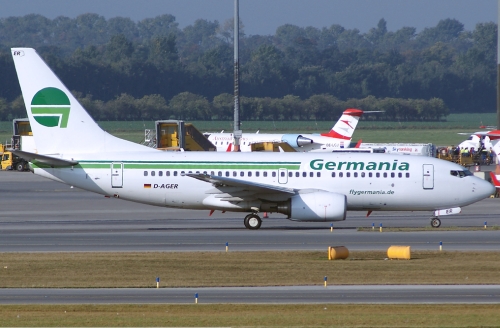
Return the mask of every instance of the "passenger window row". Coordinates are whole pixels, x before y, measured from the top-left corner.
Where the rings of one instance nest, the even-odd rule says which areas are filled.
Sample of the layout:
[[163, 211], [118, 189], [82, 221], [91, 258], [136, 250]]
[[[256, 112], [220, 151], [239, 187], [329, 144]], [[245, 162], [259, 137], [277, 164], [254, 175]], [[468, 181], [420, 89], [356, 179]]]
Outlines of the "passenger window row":
[[[348, 178], [352, 177], [357, 178], [363, 178], [367, 177], [370, 178], [374, 177], [379, 178], [381, 177], [386, 178], [390, 177], [395, 178], [411, 177], [409, 171], [404, 174], [401, 172], [379, 172], [332, 172], [330, 177]], [[202, 171], [204, 172], [196, 171], [194, 172], [198, 174], [200, 173], [227, 177], [245, 177], [245, 171], [234, 171], [217, 171], [217, 175], [215, 171]], [[161, 177], [164, 175], [167, 176], [173, 176], [184, 175], [186, 171], [164, 171], [144, 171], [144, 177], [149, 175], [153, 177], [157, 175]], [[321, 172], [294, 172], [288, 171], [288, 177], [321, 177]], [[249, 177], [255, 176], [256, 177], [268, 177], [268, 171], [259, 171], [246, 171], [246, 176]], [[463, 177], [467, 174], [463, 171], [451, 171], [451, 175]], [[278, 172], [274, 171], [273, 170], [269, 176], [276, 177]], [[286, 177], [286, 172], [284, 171], [280, 171], [280, 177]], [[189, 171], [186, 173], [193, 173], [193, 171]]]

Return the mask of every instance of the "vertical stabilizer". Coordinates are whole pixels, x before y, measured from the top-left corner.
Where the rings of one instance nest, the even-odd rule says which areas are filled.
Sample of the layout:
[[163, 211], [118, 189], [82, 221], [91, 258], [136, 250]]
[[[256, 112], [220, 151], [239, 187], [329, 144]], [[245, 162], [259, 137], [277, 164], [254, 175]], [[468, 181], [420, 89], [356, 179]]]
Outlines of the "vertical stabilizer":
[[35, 140], [36, 150], [39, 154], [46, 154], [89, 153], [132, 150], [151, 150], [150, 148], [117, 138], [102, 130], [38, 54], [32, 48], [11, 48], [12, 53], [27, 112]]
[[364, 111], [357, 109], [348, 109], [343, 112], [341, 117], [330, 131], [329, 133], [320, 134], [323, 136], [335, 138], [344, 140], [348, 140], [350, 141], [352, 137], [359, 120]]

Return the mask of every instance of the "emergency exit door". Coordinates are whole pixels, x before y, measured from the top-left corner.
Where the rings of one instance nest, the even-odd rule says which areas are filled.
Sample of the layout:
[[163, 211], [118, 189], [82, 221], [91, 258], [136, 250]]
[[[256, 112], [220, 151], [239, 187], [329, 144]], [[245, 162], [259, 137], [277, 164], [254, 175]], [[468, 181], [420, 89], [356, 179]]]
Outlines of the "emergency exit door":
[[112, 163], [111, 166], [111, 182], [112, 188], [122, 188], [123, 184], [123, 163]]
[[434, 185], [434, 174], [433, 165], [431, 164], [423, 164], [423, 189], [433, 189]]

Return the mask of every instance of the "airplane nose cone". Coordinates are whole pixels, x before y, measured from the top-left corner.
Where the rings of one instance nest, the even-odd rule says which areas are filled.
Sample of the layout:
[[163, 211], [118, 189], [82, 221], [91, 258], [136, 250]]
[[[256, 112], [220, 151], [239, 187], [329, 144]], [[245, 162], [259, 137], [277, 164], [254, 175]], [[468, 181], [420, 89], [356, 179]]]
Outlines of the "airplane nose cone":
[[480, 181], [476, 181], [474, 191], [480, 199], [486, 198], [495, 193], [496, 189], [491, 183], [485, 180], [477, 178]]

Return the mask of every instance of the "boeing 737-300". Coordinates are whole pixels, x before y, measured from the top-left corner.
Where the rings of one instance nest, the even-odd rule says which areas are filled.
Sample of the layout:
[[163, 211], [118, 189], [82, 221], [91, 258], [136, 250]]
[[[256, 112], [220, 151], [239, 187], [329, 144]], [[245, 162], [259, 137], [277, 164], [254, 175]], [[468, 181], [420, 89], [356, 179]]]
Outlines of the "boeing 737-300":
[[491, 195], [495, 189], [492, 184], [474, 176], [467, 170], [456, 164], [425, 156], [407, 156], [384, 154], [344, 153], [270, 153], [166, 152], [117, 138], [102, 130], [37, 53], [32, 48], [12, 48], [12, 54], [35, 141], [36, 152], [13, 151], [18, 155], [28, 160], [32, 171], [37, 175], [100, 194], [125, 200], [166, 207], [212, 211], [245, 212], [244, 225], [250, 229], [258, 229], [262, 222], [258, 212], [275, 212], [285, 214], [290, 220], [325, 222], [345, 220], [347, 211], [433, 211], [432, 225], [436, 227], [441, 223], [437, 215], [460, 213], [460, 207], [471, 204]]

